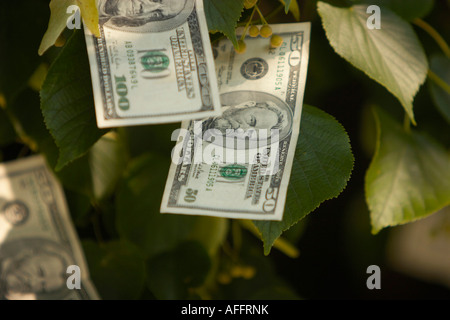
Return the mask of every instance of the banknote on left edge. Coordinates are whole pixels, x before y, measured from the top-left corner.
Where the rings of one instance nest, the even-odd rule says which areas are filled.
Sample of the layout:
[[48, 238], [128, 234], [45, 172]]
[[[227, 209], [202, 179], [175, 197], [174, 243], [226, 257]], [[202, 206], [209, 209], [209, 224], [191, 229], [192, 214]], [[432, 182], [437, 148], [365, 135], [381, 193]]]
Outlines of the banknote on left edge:
[[202, 0], [135, 0], [96, 0], [99, 11], [99, 25], [101, 37], [97, 38], [85, 27], [85, 35], [91, 71], [97, 122], [99, 128], [178, 122], [182, 121], [220, 115], [221, 109], [213, 58], [208, 29], [204, 13]]
[[[0, 165], [0, 300], [95, 300], [100, 299], [93, 284], [90, 279], [88, 267], [77, 235], [72, 222], [61, 185], [48, 168], [43, 157], [39, 156], [34, 156]], [[79, 266], [79, 280], [80, 287], [69, 288], [67, 284], [74, 272], [69, 266]], [[71, 284], [77, 283], [75, 279]]]

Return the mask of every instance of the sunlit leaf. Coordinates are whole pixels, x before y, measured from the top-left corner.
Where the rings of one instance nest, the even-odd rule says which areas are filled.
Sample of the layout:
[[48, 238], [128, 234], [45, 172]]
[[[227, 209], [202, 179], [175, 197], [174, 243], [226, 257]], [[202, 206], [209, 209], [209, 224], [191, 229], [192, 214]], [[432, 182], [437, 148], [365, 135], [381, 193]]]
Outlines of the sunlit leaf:
[[377, 151], [367, 172], [365, 182], [366, 198], [371, 214], [372, 232], [377, 233], [383, 228], [408, 223], [427, 216], [450, 204], [450, 154], [442, 147], [425, 135], [414, 131], [409, 133], [380, 109], [375, 109], [378, 131]]
[[67, 25], [67, 21], [70, 17], [71, 11], [68, 12], [69, 7], [75, 5], [79, 7], [81, 12], [81, 16], [85, 24], [93, 34], [99, 37], [100, 35], [98, 24], [99, 18], [97, 8], [95, 4], [95, 0], [51, 0], [50, 5], [51, 15], [47, 31], [44, 35], [38, 51], [39, 55], [44, 54], [49, 48], [55, 44]]
[[337, 53], [356, 67], [364, 72], [371, 78], [383, 85], [398, 99], [408, 114], [412, 122], [415, 123], [413, 109], [413, 100], [419, 88], [425, 81], [428, 69], [428, 62], [422, 47], [411, 25], [386, 8], [382, 8], [381, 19], [381, 29], [370, 29], [367, 25], [370, 14], [366, 13], [367, 5], [358, 5], [348, 8], [339, 8], [320, 1], [317, 6], [325, 30], [331, 45]]

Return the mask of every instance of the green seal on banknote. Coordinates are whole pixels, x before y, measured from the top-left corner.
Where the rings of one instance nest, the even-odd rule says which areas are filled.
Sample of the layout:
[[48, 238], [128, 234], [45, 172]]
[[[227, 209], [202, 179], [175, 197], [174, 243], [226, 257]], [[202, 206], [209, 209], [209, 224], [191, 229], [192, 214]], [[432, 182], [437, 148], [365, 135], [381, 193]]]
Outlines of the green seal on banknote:
[[234, 164], [232, 165], [226, 166], [221, 168], [220, 171], [220, 175], [225, 178], [231, 180], [237, 180], [241, 179], [246, 176], [246, 175], [248, 171], [246, 167], [242, 165]]
[[145, 54], [145, 55], [141, 57], [141, 63], [145, 69], [150, 71], [151, 72], [155, 73], [159, 73], [167, 69], [169, 65], [170, 61], [169, 57], [165, 54], [163, 52], [157, 51], [152, 51], [154, 52], [149, 52]]

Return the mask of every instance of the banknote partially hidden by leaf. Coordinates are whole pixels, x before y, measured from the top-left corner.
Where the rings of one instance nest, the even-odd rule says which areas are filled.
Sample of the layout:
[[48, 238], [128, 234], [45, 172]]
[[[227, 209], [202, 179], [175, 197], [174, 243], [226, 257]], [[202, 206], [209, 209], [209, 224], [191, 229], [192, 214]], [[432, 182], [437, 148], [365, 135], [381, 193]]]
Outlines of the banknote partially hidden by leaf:
[[264, 243], [264, 251], [266, 255], [270, 253], [272, 245], [280, 235], [316, 208], [324, 201], [338, 196], [346, 186], [352, 172], [354, 159], [352, 153], [349, 138], [344, 128], [330, 115], [314, 107], [304, 105], [299, 137], [295, 153], [288, 191], [285, 209], [282, 221], [254, 221], [255, 226], [259, 229]]
[[81, 15], [85, 24], [95, 36], [100, 36], [98, 25], [98, 11], [94, 0], [52, 0], [50, 3], [51, 14], [48, 28], [43, 38], [38, 51], [39, 55], [44, 54], [46, 50], [53, 46], [67, 25], [67, 21], [70, 17], [72, 11], [68, 11], [69, 7], [75, 5], [79, 7], [81, 11]]

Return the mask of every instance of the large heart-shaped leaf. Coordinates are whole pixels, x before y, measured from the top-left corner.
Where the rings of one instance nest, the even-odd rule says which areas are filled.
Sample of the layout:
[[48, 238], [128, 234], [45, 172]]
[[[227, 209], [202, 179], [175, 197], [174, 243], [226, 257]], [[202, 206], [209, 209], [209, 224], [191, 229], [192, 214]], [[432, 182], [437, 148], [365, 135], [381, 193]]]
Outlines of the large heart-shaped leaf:
[[450, 154], [442, 147], [425, 135], [417, 132], [407, 132], [397, 123], [393, 120], [382, 110], [376, 109], [376, 116], [378, 132], [377, 150], [366, 175], [365, 187], [366, 191], [366, 198], [371, 214], [372, 232], [377, 233], [383, 228], [407, 223], [427, 216], [450, 204]]
[[412, 102], [419, 88], [425, 81], [428, 69], [428, 63], [422, 47], [411, 25], [386, 8], [382, 8], [380, 17], [381, 29], [369, 29], [367, 24], [370, 14], [366, 13], [367, 5], [358, 5], [348, 8], [338, 8], [323, 2], [318, 2], [318, 9], [326, 33], [331, 45], [337, 53], [356, 67], [364, 72], [371, 78], [383, 85], [398, 99], [408, 114], [412, 122], [415, 123]]
[[41, 91], [41, 107], [47, 127], [54, 138], [60, 152], [58, 162], [55, 169], [59, 171], [69, 163], [85, 154], [98, 139], [108, 131], [98, 129], [96, 121], [90, 71], [86, 50], [85, 40], [82, 32], [77, 31], [70, 39], [61, 53], [49, 69], [48, 74]]
[[283, 220], [279, 222], [271, 221], [253, 221], [261, 233], [264, 244], [264, 252], [268, 255], [274, 242], [281, 234], [316, 208], [324, 201], [338, 196], [345, 187], [352, 171], [354, 159], [351, 150], [349, 138], [343, 127], [331, 116], [315, 107], [304, 105], [300, 133], [295, 153]]

